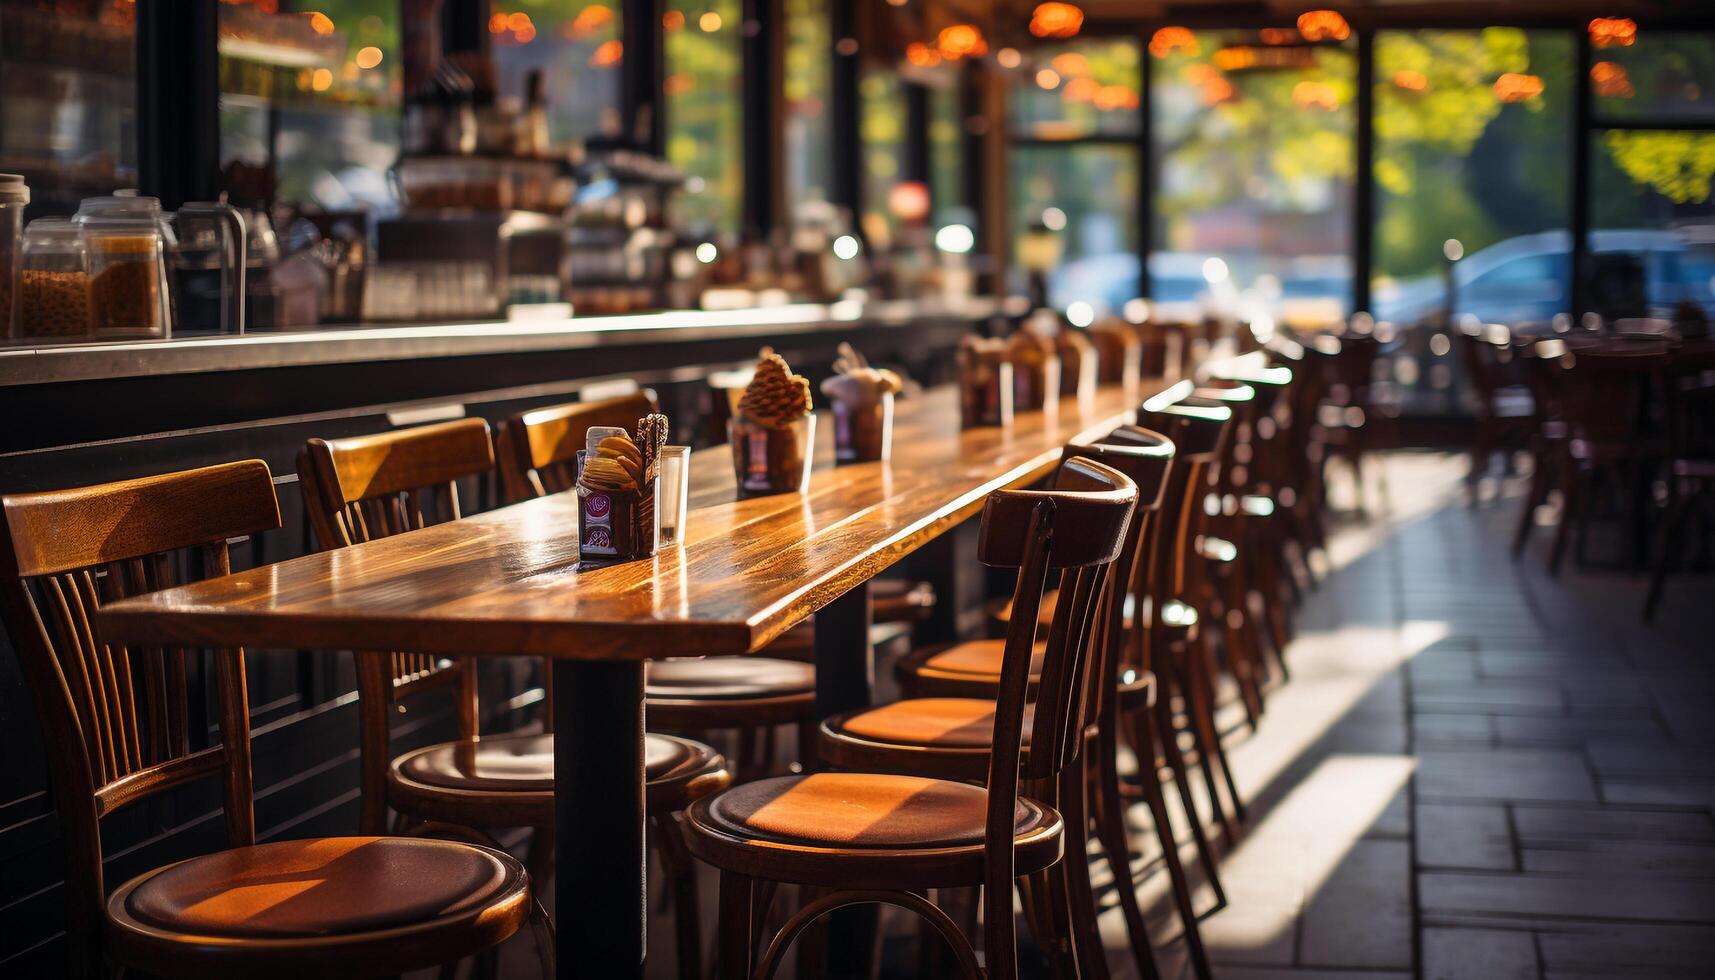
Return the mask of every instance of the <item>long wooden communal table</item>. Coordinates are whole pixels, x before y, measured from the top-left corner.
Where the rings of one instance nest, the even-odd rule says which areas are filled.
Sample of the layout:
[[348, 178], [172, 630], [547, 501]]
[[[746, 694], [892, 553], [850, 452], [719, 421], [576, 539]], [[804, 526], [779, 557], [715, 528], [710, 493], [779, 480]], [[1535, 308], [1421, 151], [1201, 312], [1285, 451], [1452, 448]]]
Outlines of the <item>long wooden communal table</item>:
[[536, 655], [555, 658], [556, 898], [561, 977], [640, 976], [645, 947], [644, 662], [654, 658], [751, 653], [815, 612], [819, 709], [830, 712], [867, 704], [873, 677], [868, 581], [893, 563], [979, 511], [991, 490], [1036, 481], [1051, 472], [1065, 443], [1100, 436], [1128, 420], [1141, 400], [1168, 387], [1166, 381], [1148, 381], [1133, 390], [1105, 387], [1085, 402], [1066, 398], [1050, 411], [1021, 413], [1011, 427], [961, 430], [955, 391], [945, 388], [899, 403], [891, 462], [833, 466], [830, 425], [819, 426], [816, 467], [808, 493], [737, 500], [730, 448], [695, 452], [686, 543], [649, 560], [579, 571], [574, 496], [567, 494], [533, 500], [461, 520], [109, 604], [99, 614], [108, 641], [189, 646], [413, 650], [432, 654], [498, 656]]

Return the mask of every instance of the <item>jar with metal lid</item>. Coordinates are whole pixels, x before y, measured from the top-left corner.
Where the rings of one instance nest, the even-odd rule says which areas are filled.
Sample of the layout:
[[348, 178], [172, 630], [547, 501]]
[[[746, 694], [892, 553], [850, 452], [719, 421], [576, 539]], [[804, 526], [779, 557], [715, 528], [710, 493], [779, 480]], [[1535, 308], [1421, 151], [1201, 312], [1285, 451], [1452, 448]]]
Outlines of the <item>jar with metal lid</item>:
[[16, 283], [16, 303], [12, 327], [12, 337], [20, 339], [82, 340], [91, 336], [90, 287], [86, 252], [80, 227], [65, 218], [44, 218], [29, 222], [19, 250]]
[[23, 176], [14, 174], [0, 174], [0, 322], [9, 325], [13, 317], [14, 287], [18, 266], [17, 262], [23, 233], [25, 206], [30, 202], [30, 193]]

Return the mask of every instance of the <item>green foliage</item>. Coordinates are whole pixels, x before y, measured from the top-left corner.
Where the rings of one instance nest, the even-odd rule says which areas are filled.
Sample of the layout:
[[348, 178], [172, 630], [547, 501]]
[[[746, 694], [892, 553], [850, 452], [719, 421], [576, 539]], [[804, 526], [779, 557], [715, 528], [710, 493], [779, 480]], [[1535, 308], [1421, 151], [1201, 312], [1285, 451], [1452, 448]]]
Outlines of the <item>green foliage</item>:
[[1604, 142], [1618, 167], [1635, 182], [1646, 185], [1676, 204], [1701, 203], [1708, 201], [1711, 195], [1711, 182], [1715, 175], [1715, 134], [1683, 131], [1630, 131], [1614, 130], [1606, 133]]

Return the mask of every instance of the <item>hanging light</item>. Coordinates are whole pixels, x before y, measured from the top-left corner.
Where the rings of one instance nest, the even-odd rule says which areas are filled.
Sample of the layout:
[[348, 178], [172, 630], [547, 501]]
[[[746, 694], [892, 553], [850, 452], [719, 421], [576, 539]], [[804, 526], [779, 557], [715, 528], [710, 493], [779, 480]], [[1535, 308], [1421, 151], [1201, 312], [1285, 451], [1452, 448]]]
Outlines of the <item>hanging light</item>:
[[1396, 87], [1410, 91], [1421, 92], [1428, 88], [1428, 79], [1423, 73], [1411, 70], [1400, 70], [1395, 73], [1392, 79], [1393, 83]]
[[955, 24], [940, 31], [937, 37], [936, 48], [943, 57], [951, 61], [967, 57], [977, 57], [987, 53], [988, 45], [981, 32], [974, 24]]
[[1342, 41], [1350, 36], [1350, 26], [1342, 15], [1335, 10], [1320, 9], [1305, 12], [1297, 18], [1296, 25], [1299, 32], [1309, 42]]
[[1040, 38], [1068, 39], [1078, 35], [1084, 20], [1084, 12], [1074, 4], [1062, 2], [1043, 2], [1034, 9], [1029, 25], [1030, 34]]
[[1185, 27], [1171, 26], [1158, 29], [1153, 35], [1149, 44], [1149, 51], [1153, 57], [1164, 58], [1175, 53], [1182, 53], [1186, 55], [1196, 55], [1200, 50], [1195, 34]]
[[1595, 18], [1590, 21], [1588, 28], [1591, 45], [1596, 48], [1629, 47], [1635, 43], [1637, 36], [1637, 23], [1629, 18]]
[[1495, 81], [1493, 89], [1500, 102], [1511, 103], [1523, 102], [1541, 95], [1544, 88], [1542, 78], [1533, 75], [1514, 73], [1504, 73]]

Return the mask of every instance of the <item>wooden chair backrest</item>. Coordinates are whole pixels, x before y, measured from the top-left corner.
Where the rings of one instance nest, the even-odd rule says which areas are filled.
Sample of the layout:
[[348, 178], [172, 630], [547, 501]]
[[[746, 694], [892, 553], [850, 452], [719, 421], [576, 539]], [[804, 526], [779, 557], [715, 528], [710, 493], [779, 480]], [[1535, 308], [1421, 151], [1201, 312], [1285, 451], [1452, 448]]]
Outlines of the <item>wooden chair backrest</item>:
[[233, 847], [254, 843], [249, 722], [242, 649], [213, 651], [220, 741], [198, 748], [207, 731], [193, 731], [202, 706], [191, 704], [184, 649], [129, 647], [103, 642], [95, 616], [102, 603], [229, 572], [229, 540], [281, 526], [270, 471], [261, 460], [250, 460], [76, 489], [0, 496], [0, 610], [38, 712], [55, 800], [68, 842], [71, 949], [85, 975], [98, 976], [104, 895], [100, 819], [126, 806], [196, 779], [218, 775], [223, 784], [227, 832]]
[[[300, 486], [319, 548], [331, 550], [460, 518], [457, 480], [490, 472], [495, 461], [486, 421], [477, 417], [339, 440], [310, 439], [299, 457]], [[359, 697], [364, 832], [381, 834], [386, 828], [386, 774], [390, 761], [390, 723], [393, 705], [401, 698], [444, 686], [453, 688], [460, 737], [475, 738], [479, 728], [475, 660], [468, 658], [451, 659], [404, 651], [355, 651]]]
[[578, 402], [532, 410], [514, 415], [501, 423], [495, 445], [505, 498], [510, 503], [572, 489], [576, 478], [576, 453], [585, 447], [585, 434], [591, 426], [619, 426], [631, 433], [641, 417], [658, 411], [658, 402], [653, 391], [644, 389], [632, 394], [587, 402]]
[[1138, 423], [1167, 436], [1177, 448], [1176, 465], [1171, 469], [1164, 493], [1165, 502], [1157, 527], [1157, 544], [1152, 559], [1155, 566], [1151, 577], [1152, 607], [1158, 618], [1166, 601], [1181, 598], [1186, 588], [1186, 570], [1192, 543], [1202, 518], [1208, 468], [1220, 456], [1231, 428], [1232, 412], [1228, 407], [1177, 404], [1139, 412]]
[[[1010, 840], [1019, 780], [1048, 780], [1073, 762], [1082, 743], [1092, 643], [1102, 599], [1112, 599], [1108, 588], [1138, 497], [1136, 485], [1122, 473], [1080, 457], [1062, 462], [1050, 491], [995, 491], [987, 500], [982, 518], [978, 559], [988, 566], [1017, 568], [1018, 575], [999, 684], [989, 775], [989, 839]], [[1045, 645], [1033, 700], [1030, 696], [1033, 651], [1044, 586], [1051, 571], [1061, 572], [1060, 594]], [[1021, 761], [1021, 740], [1027, 703], [1033, 703], [1033, 731], [1029, 756]]]
[[1623, 443], [1638, 439], [1645, 425], [1644, 410], [1647, 391], [1654, 391], [1658, 405], [1667, 388], [1662, 378], [1671, 361], [1665, 346], [1640, 345], [1634, 349], [1576, 350], [1561, 362], [1565, 377], [1560, 393], [1561, 406], [1574, 438], [1595, 443]]
[[1114, 599], [1105, 605], [1097, 639], [1098, 659], [1091, 673], [1098, 683], [1090, 685], [1096, 700], [1086, 709], [1093, 718], [1109, 707], [1115, 694], [1115, 682], [1122, 665], [1139, 670], [1150, 669], [1143, 630], [1125, 631], [1124, 623], [1127, 598], [1140, 613], [1148, 599], [1148, 568], [1146, 549], [1177, 449], [1169, 439], [1157, 432], [1135, 426], [1125, 426], [1093, 444], [1067, 446], [1063, 452], [1063, 460], [1080, 457], [1098, 462], [1126, 475], [1138, 487], [1138, 497], [1113, 578]]

